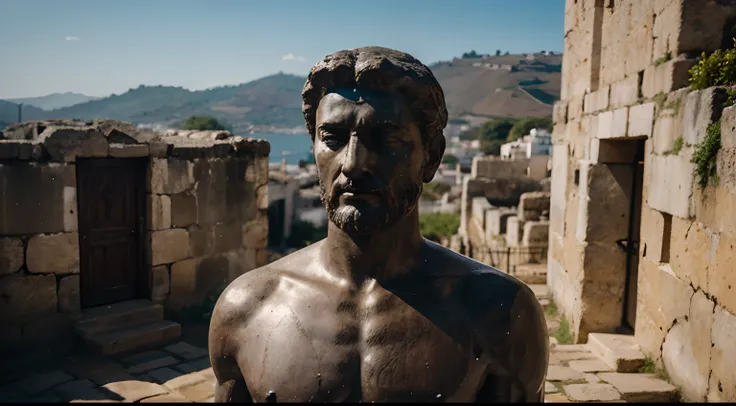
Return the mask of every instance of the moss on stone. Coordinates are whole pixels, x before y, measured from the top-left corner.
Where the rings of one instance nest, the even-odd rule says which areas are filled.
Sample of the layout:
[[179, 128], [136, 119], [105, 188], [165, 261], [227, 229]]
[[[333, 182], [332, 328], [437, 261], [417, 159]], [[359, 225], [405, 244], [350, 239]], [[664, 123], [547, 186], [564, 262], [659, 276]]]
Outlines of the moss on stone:
[[696, 165], [696, 172], [700, 186], [705, 187], [709, 181], [717, 184], [716, 161], [718, 152], [721, 146], [721, 139], [720, 135], [721, 129], [720, 120], [708, 126], [705, 138], [703, 142], [696, 146], [691, 162]]

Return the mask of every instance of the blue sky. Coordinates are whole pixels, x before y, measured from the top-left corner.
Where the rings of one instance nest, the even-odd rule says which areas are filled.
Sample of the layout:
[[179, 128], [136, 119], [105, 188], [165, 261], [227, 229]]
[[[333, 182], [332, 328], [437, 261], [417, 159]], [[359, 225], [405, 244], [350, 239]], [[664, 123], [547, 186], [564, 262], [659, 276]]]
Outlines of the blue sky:
[[189, 89], [203, 89], [221, 85], [242, 83], [280, 71], [305, 75], [313, 63], [336, 50], [372, 45], [391, 47], [410, 53], [427, 64], [451, 58], [471, 49], [489, 54], [497, 49], [517, 53], [545, 50], [563, 51], [564, 0], [554, 0], [199, 0], [0, 0], [0, 98], [27, 97], [70, 91], [96, 96], [120, 93], [141, 84], [182, 86]]

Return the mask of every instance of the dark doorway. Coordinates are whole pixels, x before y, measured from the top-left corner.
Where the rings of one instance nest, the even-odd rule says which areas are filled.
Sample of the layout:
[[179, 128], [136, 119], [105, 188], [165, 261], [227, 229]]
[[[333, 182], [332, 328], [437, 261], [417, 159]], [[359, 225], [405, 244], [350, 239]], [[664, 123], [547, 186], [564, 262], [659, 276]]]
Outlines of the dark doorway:
[[636, 318], [638, 272], [639, 259], [640, 227], [643, 195], [644, 150], [645, 140], [636, 140], [636, 152], [633, 166], [632, 193], [631, 191], [628, 237], [626, 243], [626, 251], [627, 255], [626, 266], [626, 278], [623, 319], [622, 325], [626, 329], [634, 330]]
[[149, 273], [145, 272], [143, 243], [146, 239], [145, 215], [146, 159], [111, 159], [78, 159], [76, 166], [79, 230], [81, 302], [83, 307], [93, 307], [147, 296]]
[[269, 231], [268, 233], [269, 247], [281, 248], [284, 243], [285, 210], [285, 199], [280, 199], [270, 204], [268, 208], [268, 223]]

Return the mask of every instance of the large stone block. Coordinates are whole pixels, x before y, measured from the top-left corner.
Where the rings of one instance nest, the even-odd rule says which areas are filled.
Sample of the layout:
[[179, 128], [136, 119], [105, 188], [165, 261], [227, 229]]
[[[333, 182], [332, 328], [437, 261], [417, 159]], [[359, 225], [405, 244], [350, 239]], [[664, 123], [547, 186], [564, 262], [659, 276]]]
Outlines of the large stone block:
[[584, 100], [584, 113], [588, 114], [591, 113], [607, 109], [609, 105], [609, 101], [610, 87], [606, 85], [593, 92], [586, 94]]
[[[718, 304], [733, 314], [736, 314], [736, 272], [734, 272], [734, 264], [736, 264], [736, 237], [729, 233], [713, 234], [701, 231], [702, 237], [697, 240], [704, 240], [705, 244], [687, 245], [689, 257], [696, 257], [699, 261], [686, 262], [682, 265], [689, 267], [691, 278], [696, 280], [701, 287], [707, 280], [709, 293], [717, 300]], [[700, 269], [692, 269], [692, 266], [700, 266]], [[689, 252], [698, 249], [702, 252]]]
[[243, 239], [242, 227], [241, 223], [228, 223], [224, 224], [219, 224], [214, 227], [215, 239], [214, 238], [215, 246], [215, 252], [220, 253], [241, 248], [243, 244], [242, 237]]
[[624, 80], [613, 83], [610, 86], [610, 107], [615, 109], [632, 105], [632, 104], [636, 103], [639, 97], [639, 79], [638, 75], [629, 75]]
[[476, 221], [481, 229], [484, 229], [485, 225], [485, 213], [493, 207], [488, 203], [488, 200], [484, 197], [476, 197], [472, 199], [471, 208], [471, 215], [473, 220]]
[[539, 220], [543, 213], [548, 212], [550, 208], [550, 193], [538, 192], [529, 192], [521, 195], [520, 202], [518, 208], [519, 217], [523, 221], [534, 221]]
[[100, 158], [108, 156], [108, 142], [105, 136], [98, 129], [86, 128], [62, 127], [47, 127], [43, 133], [39, 135], [39, 139], [45, 146], [52, 161], [65, 162], [75, 162], [77, 157], [82, 157], [89, 158], [96, 157]]
[[550, 194], [550, 230], [559, 233], [560, 235], [564, 234], [565, 207], [567, 199], [567, 192], [568, 148], [566, 144], [553, 145], [552, 166], [552, 172]]
[[709, 88], [704, 90], [694, 91], [688, 94], [684, 97], [682, 127], [682, 136], [685, 142], [690, 145], [695, 145], [699, 144], [704, 140], [708, 126], [712, 123], [720, 120], [723, 108], [723, 104], [727, 97], [725, 90], [718, 88]]
[[530, 221], [524, 223], [522, 242], [522, 246], [529, 247], [544, 247], [548, 246], [549, 236], [549, 221]]
[[642, 253], [643, 257], [655, 262], [669, 262], [671, 233], [672, 216], [652, 209], [645, 205], [642, 208], [640, 222], [640, 245], [642, 248]]
[[704, 51], [709, 52], [718, 49], [721, 45], [724, 34], [733, 35], [727, 31], [730, 27], [725, 27], [736, 14], [736, 9], [731, 1], [706, 0], [708, 1], [687, 1], [681, 2], [681, 15], [677, 22], [679, 23], [679, 34], [677, 38], [676, 54], [685, 53], [699, 53]]
[[78, 274], [64, 277], [59, 280], [58, 297], [58, 310], [63, 313], [79, 313], [81, 310], [80, 285], [80, 278]]
[[577, 236], [579, 241], [600, 242], [614, 242], [626, 238], [628, 234], [628, 224], [633, 175], [633, 166], [595, 164], [593, 165], [581, 165], [580, 177], [581, 181], [579, 214], [577, 228], [578, 232]]
[[196, 288], [198, 292], [207, 295], [220, 294], [230, 281], [229, 277], [230, 273], [230, 264], [226, 255], [214, 255], [207, 257], [201, 258], [197, 265], [196, 278]]
[[584, 246], [583, 268], [584, 276], [582, 283], [580, 322], [580, 335], [585, 336], [590, 332], [597, 331], [611, 331], [621, 324], [626, 276], [626, 254], [619, 248], [615, 242], [605, 243], [589, 243]]
[[506, 241], [507, 245], [511, 247], [515, 247], [520, 244], [523, 233], [523, 223], [516, 217], [510, 217], [507, 222], [507, 226]]
[[169, 266], [165, 265], [152, 267], [152, 289], [151, 296], [153, 301], [159, 302], [164, 300], [168, 297], [170, 290], [170, 283]]
[[57, 284], [55, 275], [25, 275], [15, 274], [1, 278], [0, 289], [0, 297], [4, 298], [0, 302], [0, 321], [17, 322], [29, 321], [47, 315], [57, 313]]
[[3, 213], [3, 221], [0, 221], [0, 235], [17, 235], [61, 232], [65, 230], [65, 211], [69, 202], [65, 198], [65, 187], [74, 187], [76, 182], [74, 166], [54, 163], [42, 164], [20, 162], [0, 165], [0, 213]]
[[189, 258], [177, 262], [171, 265], [170, 282], [170, 290], [171, 296], [181, 296], [195, 292], [197, 287], [196, 272], [199, 259], [197, 258]]
[[25, 261], [25, 253], [23, 243], [19, 238], [14, 238], [7, 237], [3, 238], [0, 238], [0, 275], [11, 274], [19, 271]]
[[716, 254], [718, 237], [697, 221], [689, 221], [676, 217], [672, 217], [672, 229], [670, 247], [670, 260], [673, 272], [680, 278], [692, 284], [697, 288], [708, 289], [708, 271], [712, 261], [721, 259]]
[[174, 263], [190, 256], [190, 248], [189, 233], [184, 229], [171, 229], [167, 230], [155, 231], [151, 233], [152, 266]]
[[610, 111], [599, 114], [598, 121], [598, 129], [596, 134], [596, 138], [605, 139], [625, 138], [627, 136], [628, 118], [628, 108], [624, 107], [613, 111]]
[[79, 273], [79, 237], [77, 232], [72, 233], [64, 233], [45, 235], [36, 235], [29, 240], [26, 255], [26, 264], [29, 272], [34, 273], [73, 274]]
[[109, 146], [109, 156], [117, 158], [126, 158], [145, 157], [149, 156], [150, 152], [148, 144], [118, 144], [110, 143]]
[[198, 210], [196, 197], [190, 193], [181, 193], [170, 196], [171, 214], [171, 225], [174, 227], [187, 227], [193, 224], [197, 223], [197, 216]]
[[736, 363], [736, 316], [721, 307], [717, 305], [715, 307], [711, 335], [712, 344], [711, 353], [711, 373], [709, 381], [709, 389], [707, 398], [708, 402], [732, 402], [736, 401], [736, 369], [733, 368]]
[[247, 223], [242, 226], [242, 239], [244, 248], [262, 249], [267, 247], [268, 241], [268, 222], [264, 219], [257, 219], [259, 220], [254, 220]]
[[499, 236], [505, 234], [507, 229], [507, 223], [509, 218], [517, 215], [516, 211], [510, 208], [494, 208], [486, 211], [486, 240], [490, 240], [495, 236]]
[[193, 164], [189, 161], [172, 158], [166, 159], [152, 159], [150, 171], [150, 184], [151, 192], [157, 194], [166, 194], [171, 195], [181, 193], [188, 190], [193, 186], [195, 182], [193, 170]]
[[703, 187], [695, 187], [693, 199], [695, 206], [694, 210], [696, 218], [711, 230], [722, 233], [736, 234], [736, 198], [736, 187], [732, 186], [732, 179], [736, 172], [727, 168], [736, 166], [736, 149], [720, 150], [717, 159], [717, 172], [719, 176], [718, 186], [710, 185]]
[[651, 65], [645, 69], [642, 85], [642, 95], [646, 98], [651, 98], [660, 93], [666, 93], [689, 85], [689, 69], [696, 63], [696, 59], [688, 59], [683, 56], [668, 61], [659, 65]]
[[658, 263], [645, 258], [640, 258], [638, 269], [636, 314], [635, 327], [635, 339], [644, 354], [651, 356], [653, 360], [658, 361], [661, 355], [661, 347], [666, 335], [667, 331], [672, 325], [672, 320], [666, 321], [662, 314], [660, 304], [661, 299], [659, 281], [661, 272]]
[[671, 381], [681, 388], [681, 392], [688, 400], [704, 402], [707, 394], [709, 371], [710, 373], [711, 329], [713, 318], [714, 304], [699, 290], [693, 296], [690, 306], [689, 317], [678, 322], [670, 329], [662, 346], [662, 359]]
[[23, 326], [23, 338], [26, 345], [37, 350], [39, 348], [45, 349], [48, 353], [61, 355], [68, 352], [73, 346], [73, 319], [71, 314], [56, 313], [43, 317], [35, 318], [27, 324]]
[[166, 195], [161, 195], [153, 194], [148, 196], [148, 203], [147, 207], [149, 212], [147, 216], [149, 224], [148, 226], [149, 230], [162, 230], [171, 228], [172, 224], [171, 199]]
[[721, 117], [721, 144], [722, 148], [736, 148], [736, 106], [731, 106], [723, 109]]
[[567, 102], [560, 100], [555, 103], [553, 109], [553, 120], [555, 124], [565, 124], [567, 121]]
[[675, 140], [683, 134], [679, 131], [681, 122], [677, 116], [669, 115], [661, 115], [656, 118], [653, 131], [653, 152], [657, 154], [662, 155], [672, 152]]
[[692, 200], [694, 177], [694, 164], [685, 157], [674, 155], [666, 156], [650, 156], [649, 164], [647, 171], [651, 177], [647, 196], [648, 204], [653, 208], [683, 218], [689, 218], [693, 213]]
[[648, 137], [652, 137], [652, 129], [654, 121], [654, 117], [655, 103], [648, 103], [632, 106], [629, 109], [628, 125], [627, 136], [632, 137], [638, 137], [643, 136]]
[[191, 254], [196, 257], [208, 255], [215, 253], [215, 241], [214, 228], [206, 227], [201, 227], [198, 225], [193, 225], [187, 228], [189, 235]]

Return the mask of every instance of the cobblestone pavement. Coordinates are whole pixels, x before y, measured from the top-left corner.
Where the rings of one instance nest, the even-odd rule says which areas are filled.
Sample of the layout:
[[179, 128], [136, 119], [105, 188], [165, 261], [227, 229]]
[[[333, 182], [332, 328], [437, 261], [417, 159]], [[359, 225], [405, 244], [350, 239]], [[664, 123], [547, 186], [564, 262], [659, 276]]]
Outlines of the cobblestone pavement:
[[[0, 386], [0, 402], [177, 402], [213, 402], [214, 390], [214, 377], [206, 349], [182, 341], [156, 350], [143, 351], [134, 354], [115, 357], [96, 356], [85, 353], [62, 358], [53, 364], [55, 369], [22, 377], [17, 381]], [[550, 363], [547, 376], [545, 402], [612, 402], [655, 401], [664, 402], [676, 400], [674, 387], [652, 374], [632, 373], [617, 373], [590, 351], [587, 345], [558, 345], [554, 338], [550, 337]], [[535, 292], [543, 303], [548, 301], [545, 286], [533, 285]], [[548, 329], [553, 330], [559, 325], [558, 320], [548, 320]]]
[[83, 354], [63, 358], [55, 370], [27, 376], [17, 381], [0, 387], [0, 402], [143, 402], [213, 402], [214, 390], [214, 378], [206, 349], [194, 346], [182, 341], [158, 350], [146, 351], [120, 357], [106, 357]]

